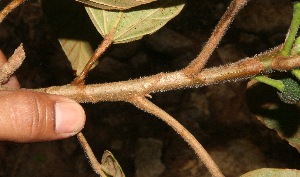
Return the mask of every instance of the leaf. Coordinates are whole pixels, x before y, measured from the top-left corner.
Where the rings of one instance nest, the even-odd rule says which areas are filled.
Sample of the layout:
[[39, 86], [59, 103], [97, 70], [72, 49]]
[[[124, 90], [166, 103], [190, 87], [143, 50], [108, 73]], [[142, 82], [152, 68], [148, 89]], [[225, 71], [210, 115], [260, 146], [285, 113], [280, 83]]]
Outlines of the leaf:
[[261, 168], [263, 169], [254, 170], [242, 175], [241, 177], [298, 177], [300, 176], [300, 172], [299, 170], [291, 169], [283, 169], [265, 168]]
[[157, 0], [75, 0], [77, 1], [88, 5], [91, 6], [98, 8], [105, 9], [123, 10], [127, 9], [144, 4], [146, 4]]
[[248, 83], [247, 96], [248, 105], [252, 113], [266, 126], [271, 129], [274, 129], [279, 135], [283, 139], [287, 140], [290, 145], [294, 147], [300, 152], [300, 103], [292, 105], [283, 103], [279, 98], [276, 89], [273, 88], [264, 84], [252, 81]]
[[[59, 39], [59, 41], [68, 59], [71, 63], [73, 69], [74, 71], [75, 69], [77, 77], [79, 75], [94, 53], [94, 52], [89, 42], [85, 41], [69, 39]], [[96, 63], [92, 66], [95, 67], [97, 63]]]
[[120, 11], [122, 12], [115, 11], [111, 11], [98, 9], [90, 7], [86, 7], [86, 10], [90, 18], [98, 31], [103, 37], [107, 35], [115, 28], [114, 43], [124, 43], [140, 39], [145, 35], [153, 33], [159, 29], [163, 26], [180, 12], [184, 6], [185, 0], [158, 0], [157, 2], [140, 6], [129, 11]]
[[101, 162], [102, 170], [107, 174], [114, 177], [125, 177], [125, 175], [121, 167], [111, 152], [106, 150], [103, 155], [102, 158]]
[[73, 70], [76, 70], [76, 74], [78, 75], [94, 52], [91, 46], [97, 46], [102, 39], [98, 32], [94, 27], [85, 11], [84, 7], [73, 0], [42, 0], [43, 11], [47, 17], [47, 21], [49, 22], [52, 29], [56, 35], [59, 39], [61, 46], [72, 66]]

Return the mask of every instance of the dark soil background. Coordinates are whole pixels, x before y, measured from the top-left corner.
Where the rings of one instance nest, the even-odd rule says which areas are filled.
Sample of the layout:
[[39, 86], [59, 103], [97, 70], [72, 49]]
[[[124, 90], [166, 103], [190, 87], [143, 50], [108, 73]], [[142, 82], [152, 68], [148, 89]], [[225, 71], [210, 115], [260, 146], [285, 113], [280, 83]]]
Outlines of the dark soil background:
[[[300, 169], [300, 154], [285, 141], [280, 139], [276, 132], [265, 127], [250, 112], [247, 106], [246, 93], [246, 82], [234, 82], [194, 89], [180, 90], [154, 94], [152, 100], [173, 116], [187, 128], [198, 139], [211, 155], [225, 175], [234, 177], [255, 169], [267, 167], [278, 168], [293, 168]], [[83, 132], [99, 160], [105, 150], [110, 150], [118, 160], [127, 176], [144, 177], [189, 177], [210, 176], [206, 169], [196, 156], [192, 149], [166, 124], [155, 117], [145, 113], [126, 103], [99, 103], [95, 104], [84, 104], [87, 116], [87, 122]], [[99, 64], [89, 75], [87, 83], [99, 83], [132, 79], [161, 72], [175, 71], [184, 67], [197, 55], [207, 40], [218, 20], [226, 9], [230, 0], [189, 0], [181, 14], [174, 19], [159, 31], [136, 42], [112, 46], [101, 59]], [[27, 55], [25, 62], [16, 74], [23, 88], [35, 88], [67, 84], [71, 82], [74, 77], [70, 64], [63, 53], [55, 36], [39, 4], [35, 0], [30, 0], [10, 14], [0, 26], [0, 48], [9, 57], [20, 43], [24, 43], [25, 50]], [[292, 3], [288, 0], [252, 0], [238, 16], [218, 48], [211, 57], [208, 67], [234, 62], [242, 58], [260, 53], [283, 42], [292, 16]], [[91, 168], [76, 138], [75, 137], [60, 141], [24, 144], [5, 142], [0, 142], [0, 177], [14, 176], [19, 177], [44, 177], [97, 176]], [[10, 1], [0, 0], [0, 7], [2, 8]], [[99, 34], [96, 38], [100, 44], [101, 38]]]

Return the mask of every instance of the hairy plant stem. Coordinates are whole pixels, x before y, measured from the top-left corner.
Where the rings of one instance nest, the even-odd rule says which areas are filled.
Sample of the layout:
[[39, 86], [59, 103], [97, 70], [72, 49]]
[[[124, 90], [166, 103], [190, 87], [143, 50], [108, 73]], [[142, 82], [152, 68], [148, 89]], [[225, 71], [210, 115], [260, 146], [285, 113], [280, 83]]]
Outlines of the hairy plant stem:
[[156, 116], [165, 122], [177, 132], [192, 148], [195, 151], [197, 155], [208, 169], [212, 176], [217, 177], [222, 177], [224, 176], [216, 164], [207, 152], [203, 147], [192, 134], [175, 119], [163, 110], [144, 97], [136, 96], [128, 100], [130, 102], [136, 106], [137, 107], [147, 112]]
[[[295, 2], [293, 6], [294, 7], [293, 18], [291, 24], [291, 26], [288, 33], [285, 43], [282, 50], [281, 51], [281, 55], [283, 56], [287, 56], [291, 55], [291, 51], [295, 40], [296, 38], [297, 33], [299, 29], [300, 23], [300, 2]], [[300, 69], [295, 69], [290, 72], [297, 77], [300, 81]]]
[[300, 25], [300, 2], [295, 2], [293, 7], [294, 7], [293, 17], [289, 31], [286, 39], [282, 49], [281, 51], [281, 55], [285, 57], [286, 57], [291, 55], [291, 50], [296, 36]]
[[282, 81], [273, 79], [265, 76], [256, 76], [255, 79], [256, 80], [260, 82], [264, 83], [273, 87], [277, 89], [281, 92], [283, 91], [284, 87], [284, 85]]
[[[300, 66], [300, 56], [295, 56], [282, 59], [282, 56], [271, 55], [270, 57], [268, 52], [261, 55], [249, 58], [228, 65], [206, 69], [194, 77], [187, 77], [183, 71], [179, 71], [168, 73], [160, 73], [155, 75], [132, 80], [109, 83], [85, 85], [73, 86], [75, 85], [54, 86], [46, 88], [34, 89], [37, 91], [54, 94], [63, 95], [78, 101], [79, 102], [87, 102], [116, 101], [126, 101], [130, 97], [136, 94], [141, 95], [142, 92], [145, 95], [152, 93], [163, 91], [174, 90], [184, 88], [198, 87], [208, 85], [246, 79], [257, 75], [274, 71], [273, 69], [286, 71], [287, 70], [291, 70]], [[270, 65], [266, 65], [265, 63], [270, 63]], [[275, 58], [268, 58], [273, 57]]]
[[72, 83], [74, 85], [84, 85], [84, 81], [88, 74], [88, 73], [94, 64], [99, 58], [107, 49], [113, 42], [114, 36], [113, 37], [115, 30], [112, 30], [103, 40], [101, 44], [99, 45], [94, 54], [86, 65], [82, 72], [80, 73], [78, 77], [76, 77]]
[[89, 160], [93, 169], [94, 169], [97, 174], [101, 175], [101, 177], [106, 177], [106, 175], [102, 170], [101, 165], [97, 160], [94, 154], [87, 141], [81, 132], [77, 134], [77, 137]]
[[[182, 70], [170, 73], [161, 73], [156, 75], [133, 80], [119, 82], [100, 84], [84, 85], [84, 80], [92, 66], [105, 51], [113, 42], [113, 30], [109, 35], [105, 37], [103, 42], [99, 46], [94, 55], [79, 76], [73, 81], [71, 85], [59, 86], [55, 86], [47, 88], [35, 89], [37, 91], [66, 96], [80, 102], [120, 101], [130, 102], [137, 107], [157, 116], [173, 128], [177, 133], [181, 135], [184, 139], [194, 150], [213, 176], [219, 177], [223, 176], [218, 167], [206, 151], [193, 135], [184, 128], [180, 123], [167, 113], [157, 106], [145, 98], [152, 93], [190, 87], [197, 87], [235, 80], [242, 80], [259, 74], [272, 72], [274, 70], [289, 70], [300, 67], [300, 56], [289, 57], [285, 53], [290, 53], [290, 46], [289, 42], [285, 43], [282, 56], [278, 54], [280, 47], [262, 55], [251, 58], [247, 58], [238, 62], [223, 66], [206, 69], [203, 69], [206, 63], [224, 35], [233, 19], [239, 11], [249, 0], [233, 0], [226, 12], [221, 19], [207, 43], [196, 59], [189, 65]], [[106, 176], [102, 170], [101, 165], [97, 160], [82, 133], [76, 135], [88, 156], [93, 169], [102, 176]], [[0, 23], [5, 17], [5, 16], [25, 0], [15, 0], [1, 11], [0, 18]], [[295, 34], [294, 29], [291, 28], [289, 37], [286, 41], [294, 40], [290, 36]], [[297, 22], [299, 24], [299, 17]], [[285, 48], [289, 48], [287, 51]]]
[[6, 6], [0, 13], [0, 23], [2, 22], [9, 13], [21, 4], [27, 0], [14, 0]]
[[[77, 76], [71, 84], [72, 85], [77, 86], [84, 85], [84, 81], [88, 74], [88, 73], [94, 64], [99, 58], [107, 49], [113, 42], [114, 32], [115, 30], [113, 29], [104, 39], [100, 45], [99, 45], [94, 54], [89, 61], [85, 66], [85, 67], [78, 77]], [[88, 157], [92, 167], [95, 171], [97, 173], [104, 177], [106, 176], [104, 172], [102, 171], [101, 166], [101, 165], [96, 158], [93, 152], [85, 138], [82, 132], [79, 132], [77, 135], [78, 140]]]
[[245, 6], [248, 1], [249, 0], [233, 0], [229, 7], [220, 20], [205, 46], [197, 57], [197, 58], [192, 61], [185, 69], [183, 69], [184, 73], [188, 76], [193, 76], [201, 72], [208, 60], [211, 55], [216, 48], [222, 38], [226, 32], [237, 13]]
[[23, 62], [25, 58], [25, 54], [23, 46], [23, 44], [19, 44], [21, 45], [15, 50], [13, 55], [9, 58], [7, 63], [3, 64], [0, 68], [0, 85], [6, 82], [15, 71], [20, 67]]

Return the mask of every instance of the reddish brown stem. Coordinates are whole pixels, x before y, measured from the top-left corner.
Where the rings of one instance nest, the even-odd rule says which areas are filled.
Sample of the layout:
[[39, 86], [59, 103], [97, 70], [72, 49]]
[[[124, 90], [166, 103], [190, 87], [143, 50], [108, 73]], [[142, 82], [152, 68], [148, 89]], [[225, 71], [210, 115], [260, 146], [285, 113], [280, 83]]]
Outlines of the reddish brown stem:
[[228, 28], [229, 28], [230, 24], [236, 15], [239, 11], [248, 1], [249, 0], [234, 0], [230, 5], [224, 15], [223, 15], [209, 39], [207, 43], [199, 54], [196, 59], [194, 59], [184, 70], [183, 68], [184, 73], [188, 76], [194, 76], [200, 72], [204, 67], [212, 53], [215, 49], [224, 35]]
[[106, 177], [105, 173], [102, 170], [101, 165], [96, 158], [92, 150], [84, 136], [81, 132], [77, 134], [78, 139], [88, 158], [90, 162], [92, 167], [95, 171], [95, 172], [103, 177]]
[[163, 110], [148, 100], [146, 98], [137, 96], [138, 97], [132, 97], [129, 101], [137, 107], [147, 112], [156, 116], [165, 122], [177, 132], [192, 148], [196, 153], [197, 155], [208, 169], [212, 176], [217, 177], [224, 177], [220, 170], [216, 164], [207, 152], [203, 147], [192, 134], [175, 119]]
[[[71, 86], [69, 85], [39, 89], [36, 90], [53, 94], [63, 95], [76, 100], [79, 102], [89, 102], [112, 101], [127, 101], [130, 96], [142, 94], [146, 96], [147, 94], [161, 91], [176, 90], [174, 89], [196, 87], [235, 80], [242, 80], [265, 72], [268, 73], [272, 71], [271, 68], [263, 63], [262, 59], [265, 61], [269, 53], [265, 53], [265, 54], [251, 58], [248, 58], [232, 64], [203, 70], [201, 73], [193, 77], [188, 77], [181, 71], [169, 73], [162, 73], [155, 75], [138, 79], [126, 81], [101, 84], [96, 84], [84, 86]], [[292, 68], [289, 64], [290, 69], [300, 67], [300, 62], [294, 62]], [[300, 60], [300, 56], [296, 56], [293, 60]], [[272, 61], [266, 63], [272, 63]]]
[[15, 50], [13, 55], [9, 58], [7, 63], [6, 63], [0, 67], [0, 85], [7, 81], [14, 72], [20, 67], [23, 62], [25, 58], [25, 54], [23, 46], [23, 44], [19, 44], [21, 45]]
[[298, 56], [293, 56], [291, 57], [286, 58], [284, 57], [278, 57], [274, 59], [273, 60], [272, 64], [272, 68], [276, 70], [283, 71], [295, 69], [295, 66], [300, 65], [300, 57]]
[[84, 81], [88, 74], [88, 73], [92, 67], [99, 58], [107, 49], [113, 42], [114, 36], [114, 30], [112, 30], [104, 39], [100, 45], [99, 45], [94, 54], [86, 65], [85, 67], [78, 77], [76, 77], [72, 83], [72, 85], [84, 85]]
[[21, 4], [27, 0], [14, 0], [6, 6], [0, 13], [0, 23], [2, 22], [9, 13]]

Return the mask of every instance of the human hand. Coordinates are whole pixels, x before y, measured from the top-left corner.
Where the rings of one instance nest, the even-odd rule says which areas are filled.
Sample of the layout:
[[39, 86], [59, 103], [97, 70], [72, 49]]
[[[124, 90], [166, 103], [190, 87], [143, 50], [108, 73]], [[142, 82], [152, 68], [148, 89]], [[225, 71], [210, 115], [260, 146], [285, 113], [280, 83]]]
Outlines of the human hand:
[[[20, 87], [15, 75], [9, 79], [9, 81], [4, 85], [7, 87], [15, 88], [16, 90], [8, 91], [0, 91], [0, 141], [28, 142], [47, 141], [66, 138], [77, 134], [83, 127], [85, 123], [85, 113], [82, 107], [77, 102], [62, 96], [36, 92], [25, 90], [17, 90]], [[0, 66], [6, 62], [6, 59], [0, 49]]]

